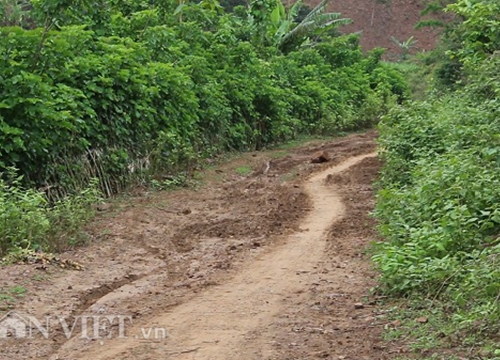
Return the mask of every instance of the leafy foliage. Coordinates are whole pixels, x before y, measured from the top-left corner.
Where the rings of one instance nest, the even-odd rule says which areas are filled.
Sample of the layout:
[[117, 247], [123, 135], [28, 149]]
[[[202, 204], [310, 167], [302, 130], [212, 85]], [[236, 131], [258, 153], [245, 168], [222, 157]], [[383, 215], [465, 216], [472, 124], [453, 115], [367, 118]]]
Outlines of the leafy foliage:
[[[275, 142], [289, 140], [301, 132], [314, 133], [355, 127], [355, 112], [366, 98], [379, 95], [367, 81], [357, 43], [353, 36], [332, 39], [320, 48], [282, 55], [277, 48], [249, 42], [255, 21], [248, 23], [235, 16], [218, 14], [200, 4], [186, 3], [183, 12], [184, 20], [180, 24], [174, 13], [176, 4], [166, 2], [152, 7], [139, 3], [102, 8], [111, 19], [109, 24], [98, 21], [103, 15], [85, 2], [54, 3], [47, 1], [35, 2], [35, 9], [56, 18], [59, 29], [38, 28], [31, 30], [7, 27], [1, 29], [0, 48], [5, 55], [0, 60], [1, 97], [0, 108], [0, 136], [3, 146], [0, 150], [0, 166], [17, 166], [30, 184], [48, 184], [61, 189], [61, 194], [80, 189], [94, 175], [100, 178], [102, 188], [109, 194], [125, 186], [128, 170], [137, 163], [149, 164], [153, 174], [159, 171], [170, 173], [178, 170], [177, 164], [193, 163], [197, 156], [233, 149], [241, 150], [262, 147]], [[74, 24], [80, 13], [85, 14], [86, 28]], [[79, 171], [89, 174], [78, 184], [71, 184]], [[337, 81], [349, 77], [355, 86]], [[374, 119], [382, 108], [371, 110]], [[49, 164], [41, 169], [39, 164]]]
[[290, 27], [291, 20], [297, 17], [299, 9], [295, 7], [300, 2], [298, 2], [291, 8], [288, 22], [285, 22], [281, 25], [277, 34], [279, 39], [279, 49], [285, 52], [295, 48], [300, 44], [301, 44], [313, 34], [317, 36], [331, 29], [351, 23], [352, 19], [340, 18], [341, 14], [339, 13], [324, 13], [325, 9], [329, 2], [329, 0], [323, 0], [313, 9], [307, 14], [303, 20], [294, 27]]
[[[230, 150], [258, 149], [294, 138], [300, 134], [332, 133], [372, 124], [390, 105], [406, 97], [404, 80], [395, 72], [380, 64], [380, 56], [362, 56], [356, 35], [321, 36], [321, 31], [340, 23], [322, 15], [326, 2], [306, 16], [303, 23], [315, 22], [303, 32], [293, 21], [300, 6], [295, 7], [286, 14], [276, 1], [254, 0], [248, 10], [225, 15], [216, 1], [182, 2], [171, 0], [159, 2], [119, 0], [112, 2], [36, 0], [26, 14], [36, 25], [31, 29], [16, 27], [0, 27], [0, 134], [0, 172], [11, 167], [17, 168], [22, 180], [4, 186], [44, 187], [50, 202], [75, 196], [88, 187], [94, 177], [98, 179], [98, 187], [107, 197], [121, 191], [134, 182], [157, 183], [164, 179], [192, 172], [199, 158]], [[281, 39], [294, 30], [294, 46], [281, 52]], [[45, 208], [43, 196], [36, 192], [30, 195], [34, 209]], [[304, 49], [297, 46], [310, 37], [310, 33], [320, 40], [315, 46]], [[3, 251], [10, 246], [33, 243], [16, 238], [4, 241]], [[33, 211], [33, 216], [46, 217], [44, 210], [39, 214]], [[18, 204], [17, 200], [8, 198], [7, 202]]]
[[26, 189], [22, 187], [21, 178], [15, 175], [15, 169], [9, 169], [7, 176], [8, 181], [0, 179], [0, 239], [0, 254], [4, 254], [8, 250], [30, 248], [52, 250], [63, 250], [84, 240], [84, 235], [81, 229], [93, 216], [93, 210], [92, 205], [100, 200], [100, 195], [95, 182], [90, 183], [89, 187], [76, 196], [50, 204], [45, 192], [32, 189]]
[[492, 54], [496, 51], [500, 50], [500, 2], [493, 0], [477, 0], [473, 1], [467, 0], [460, 0], [455, 3], [448, 6], [447, 9], [462, 17], [464, 20], [456, 29], [457, 35], [461, 41], [461, 48], [453, 52], [453, 56], [457, 56], [465, 65], [476, 65], [478, 61], [482, 60], [488, 55]]
[[322, 0], [315, 8], [310, 10], [299, 22], [301, 15], [301, 9], [305, 8], [303, 4], [303, 0], [299, 0], [292, 5], [288, 11], [280, 0], [253, 0], [250, 6], [249, 13], [249, 21], [254, 35], [253, 40], [255, 44], [268, 44], [277, 47], [281, 52], [286, 53], [295, 50], [304, 45], [318, 42], [317, 40], [324, 34], [330, 32], [340, 26], [349, 24], [352, 20], [341, 18], [341, 13], [325, 13], [325, 10], [330, 0]]
[[379, 123], [381, 154], [385, 162], [380, 181], [375, 214], [379, 220], [379, 231], [387, 241], [376, 245], [374, 260], [382, 272], [379, 290], [388, 294], [418, 299], [421, 306], [425, 298], [433, 308], [442, 309], [434, 313], [443, 322], [450, 323], [465, 345], [470, 333], [494, 341], [499, 328], [500, 313], [499, 302], [498, 260], [500, 253], [500, 196], [498, 190], [500, 183], [500, 113], [499, 108], [500, 78], [498, 74], [500, 59], [495, 51], [499, 45], [500, 28], [495, 25], [498, 19], [497, 3], [488, 1], [459, 1], [448, 7], [466, 19], [454, 30], [461, 40], [460, 46], [450, 51], [464, 67], [466, 86], [459, 91], [431, 94], [427, 100], [407, 103], [391, 110]]
[[29, 0], [24, 0], [15, 1], [7, 0], [0, 0], [0, 26], [19, 26], [23, 27], [28, 28], [32, 26], [32, 22], [29, 16], [29, 11], [32, 7]]

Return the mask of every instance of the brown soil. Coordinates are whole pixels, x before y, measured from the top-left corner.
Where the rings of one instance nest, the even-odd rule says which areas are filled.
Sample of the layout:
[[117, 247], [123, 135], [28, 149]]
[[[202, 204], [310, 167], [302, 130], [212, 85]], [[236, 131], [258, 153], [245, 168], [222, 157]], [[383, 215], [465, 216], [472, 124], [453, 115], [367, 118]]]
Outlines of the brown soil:
[[[440, 30], [430, 28], [414, 29], [419, 20], [433, 18], [439, 20], [448, 19], [450, 15], [431, 16], [421, 17], [420, 13], [425, 7], [426, 0], [351, 0], [347, 1], [332, 1], [329, 5], [329, 11], [341, 13], [342, 17], [353, 19], [352, 24], [340, 28], [343, 33], [361, 32], [360, 43], [364, 50], [369, 50], [378, 47], [389, 49], [385, 57], [392, 60], [397, 60], [401, 54], [401, 50], [391, 37], [395, 38], [401, 43], [413, 36], [417, 42], [411, 52], [420, 51], [427, 51], [433, 49], [439, 36]], [[320, 0], [308, 0], [307, 4], [312, 7], [318, 4]]]
[[[43, 320], [43, 316], [130, 315], [133, 320], [126, 327], [126, 339], [117, 338], [116, 325], [99, 329], [100, 339], [82, 339], [82, 326], [76, 326], [72, 337], [67, 339], [59, 322], [51, 323], [49, 339], [37, 334], [31, 339], [1, 338], [0, 359], [314, 359], [383, 359], [391, 357], [397, 348], [386, 349], [380, 342], [381, 329], [387, 322], [374, 305], [360, 304], [374, 284], [374, 274], [364, 253], [367, 243], [374, 237], [373, 223], [368, 214], [374, 203], [372, 187], [379, 165], [375, 155], [374, 131], [325, 142], [313, 142], [293, 149], [249, 154], [205, 172], [206, 183], [201, 188], [159, 193], [144, 193], [139, 197], [113, 204], [91, 227], [95, 240], [88, 246], [63, 255], [84, 264], [85, 271], [67, 271], [50, 266], [44, 271], [33, 265], [16, 265], [0, 268], [0, 294], [6, 293], [15, 286], [23, 286], [27, 291], [24, 297], [10, 303], [18, 314], [29, 314]], [[143, 329], [165, 329], [167, 338], [149, 340], [137, 337]], [[325, 151], [332, 157], [330, 161], [319, 164], [311, 163], [311, 155]], [[252, 168], [253, 172], [245, 176], [237, 174], [242, 166]]]

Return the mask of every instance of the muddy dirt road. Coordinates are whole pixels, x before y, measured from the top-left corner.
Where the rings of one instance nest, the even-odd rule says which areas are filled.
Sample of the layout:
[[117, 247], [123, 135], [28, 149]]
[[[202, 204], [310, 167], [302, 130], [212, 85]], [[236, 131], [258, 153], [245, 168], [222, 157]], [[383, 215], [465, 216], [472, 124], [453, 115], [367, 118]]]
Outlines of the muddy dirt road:
[[[364, 254], [365, 245], [373, 238], [373, 221], [367, 216], [373, 205], [372, 183], [378, 170], [373, 133], [369, 132], [327, 142], [316, 142], [294, 148], [264, 153], [249, 154], [206, 172], [205, 185], [199, 189], [157, 194], [144, 193], [127, 204], [116, 203], [89, 229], [96, 237], [93, 244], [64, 255], [85, 264], [85, 270], [81, 272], [51, 268], [43, 272], [26, 265], [3, 267], [2, 289], [22, 282], [28, 293], [11, 306], [18, 313], [38, 317], [49, 316], [77, 319], [70, 335], [60, 321], [50, 323], [50, 337], [36, 336], [30, 339], [6, 338], [0, 350], [1, 359], [315, 359], [386, 359], [391, 353], [379, 343], [384, 316], [373, 306], [361, 303], [374, 282], [369, 262]], [[329, 151], [333, 160], [324, 164], [310, 164], [310, 157], [316, 150]], [[124, 323], [94, 321], [118, 314], [130, 316]], [[83, 314], [95, 322], [84, 328], [81, 323]], [[126, 329], [126, 338], [117, 336]]]

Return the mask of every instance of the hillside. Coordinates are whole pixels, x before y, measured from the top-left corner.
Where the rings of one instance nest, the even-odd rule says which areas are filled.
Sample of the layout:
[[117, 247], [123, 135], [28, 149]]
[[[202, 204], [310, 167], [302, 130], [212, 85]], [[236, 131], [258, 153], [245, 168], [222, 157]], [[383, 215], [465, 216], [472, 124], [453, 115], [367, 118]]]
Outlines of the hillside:
[[[347, 17], [353, 20], [352, 24], [342, 28], [343, 32], [355, 32], [362, 31], [361, 40], [361, 45], [366, 51], [375, 47], [383, 47], [388, 49], [388, 56], [391, 58], [396, 57], [400, 52], [399, 48], [391, 39], [392, 36], [402, 42], [413, 36], [417, 41], [415, 50], [431, 50], [435, 45], [439, 30], [428, 28], [416, 30], [415, 25], [420, 19], [420, 12], [424, 7], [424, 2], [421, 0], [350, 0], [342, 2], [331, 2], [328, 9], [333, 12], [340, 12], [343, 17]], [[306, 3], [312, 7], [316, 6], [319, 2], [318, 0], [312, 0]]]

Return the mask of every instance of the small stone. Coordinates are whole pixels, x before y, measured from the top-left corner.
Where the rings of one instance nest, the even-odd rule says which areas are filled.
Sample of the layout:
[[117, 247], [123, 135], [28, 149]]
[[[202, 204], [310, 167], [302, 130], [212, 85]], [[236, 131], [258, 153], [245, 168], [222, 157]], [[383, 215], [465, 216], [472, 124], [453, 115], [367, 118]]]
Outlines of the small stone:
[[355, 309], [363, 309], [365, 307], [363, 303], [355, 303], [354, 305]]
[[192, 277], [195, 279], [200, 279], [204, 278], [206, 274], [204, 273], [206, 272], [200, 272], [202, 271], [195, 273]]

